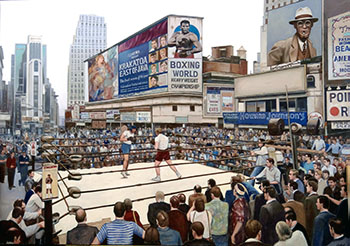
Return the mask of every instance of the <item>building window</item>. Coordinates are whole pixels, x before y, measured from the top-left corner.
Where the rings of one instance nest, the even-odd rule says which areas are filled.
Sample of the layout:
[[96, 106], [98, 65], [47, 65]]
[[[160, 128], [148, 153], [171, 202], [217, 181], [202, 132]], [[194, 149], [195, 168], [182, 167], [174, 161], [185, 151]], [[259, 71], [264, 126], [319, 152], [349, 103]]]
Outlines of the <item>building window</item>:
[[172, 111], [178, 111], [177, 105], [173, 105], [172, 107]]
[[195, 112], [195, 106], [194, 105], [190, 105], [190, 110], [191, 112]]
[[37, 67], [39, 66], [38, 61], [35, 61], [34, 64], [34, 72], [38, 72], [39, 68]]

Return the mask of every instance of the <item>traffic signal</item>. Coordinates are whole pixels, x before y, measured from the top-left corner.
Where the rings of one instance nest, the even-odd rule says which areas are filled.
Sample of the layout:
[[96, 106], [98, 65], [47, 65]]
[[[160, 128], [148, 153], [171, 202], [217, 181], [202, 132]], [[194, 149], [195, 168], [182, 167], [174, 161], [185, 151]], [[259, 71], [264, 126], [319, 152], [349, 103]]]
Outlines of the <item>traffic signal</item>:
[[317, 135], [319, 134], [319, 130], [321, 123], [320, 119], [315, 117], [316, 118], [312, 118], [308, 120], [306, 130], [308, 135]]
[[270, 119], [268, 125], [268, 129], [269, 135], [275, 136], [280, 135], [282, 135], [285, 125], [284, 121], [282, 119], [278, 118], [279, 119]]

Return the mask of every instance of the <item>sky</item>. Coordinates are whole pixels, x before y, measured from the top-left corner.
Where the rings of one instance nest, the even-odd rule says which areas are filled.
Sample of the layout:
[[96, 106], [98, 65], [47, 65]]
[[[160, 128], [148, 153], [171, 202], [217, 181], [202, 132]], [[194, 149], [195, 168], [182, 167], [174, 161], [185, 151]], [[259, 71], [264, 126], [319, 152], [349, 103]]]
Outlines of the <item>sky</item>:
[[138, 0], [127, 1], [95, 0], [24, 0], [6, 1], [0, 0], [0, 44], [3, 48], [4, 54], [4, 61], [3, 80], [9, 81], [11, 76], [11, 54], [14, 54], [15, 43], [26, 43], [28, 35], [42, 35], [42, 42], [47, 45], [47, 75], [57, 94], [60, 108], [60, 116], [64, 115], [67, 103], [67, 74], [69, 62], [69, 51], [80, 14], [92, 14], [105, 17], [105, 22], [107, 26], [107, 48], [115, 44], [169, 14], [194, 16], [203, 17], [203, 56], [211, 55], [211, 47], [227, 45], [233, 45], [235, 52], [242, 46], [247, 50], [248, 72], [253, 71], [253, 63], [257, 58], [257, 54], [260, 50], [260, 28], [263, 22], [263, 0], [224, 0], [208, 1], [190, 0], [163, 1], [155, 0], [150, 1]]

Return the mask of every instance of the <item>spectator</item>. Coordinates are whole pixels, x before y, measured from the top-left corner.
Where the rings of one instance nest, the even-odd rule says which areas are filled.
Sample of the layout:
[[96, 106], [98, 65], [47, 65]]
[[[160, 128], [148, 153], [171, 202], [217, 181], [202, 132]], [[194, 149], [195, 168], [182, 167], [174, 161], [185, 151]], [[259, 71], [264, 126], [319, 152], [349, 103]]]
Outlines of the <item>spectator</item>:
[[182, 242], [181, 237], [179, 232], [175, 230], [169, 228], [169, 219], [168, 215], [165, 211], [161, 210], [162, 211], [159, 211], [156, 218], [157, 220], [158, 230], [160, 238], [161, 245], [182, 245]]
[[[21, 244], [23, 244], [27, 243], [27, 239], [25, 233], [21, 228], [19, 225], [23, 219], [24, 213], [24, 212], [21, 208], [15, 207], [12, 212], [12, 215], [10, 220], [4, 221], [0, 221], [0, 243], [6, 244], [10, 242], [15, 242], [15, 241]], [[10, 232], [16, 232], [16, 234], [12, 233]]]
[[329, 244], [332, 240], [332, 238], [330, 234], [328, 223], [329, 219], [336, 218], [334, 217], [336, 216], [328, 211], [330, 203], [329, 199], [325, 196], [318, 196], [316, 204], [317, 208], [320, 212], [316, 217], [314, 221], [312, 246], [321, 246]]
[[71, 230], [67, 232], [67, 238], [66, 243], [69, 244], [87, 244], [87, 245], [91, 244], [99, 231], [96, 227], [87, 225], [87, 219], [86, 212], [82, 209], [78, 209], [75, 214], [75, 218], [78, 224], [76, 227]]
[[206, 197], [205, 195], [201, 193], [202, 191], [202, 187], [198, 184], [194, 186], [194, 194], [191, 194], [189, 197], [189, 202], [188, 200], [189, 207], [192, 207], [194, 200], [196, 200], [198, 198], [202, 198], [204, 201], [205, 204], [207, 202]]
[[101, 228], [99, 232], [92, 243], [93, 244], [102, 244], [107, 238], [107, 244], [129, 245], [133, 243], [133, 233], [140, 237], [144, 238], [145, 234], [144, 230], [136, 224], [136, 223], [124, 220], [125, 213], [126, 211], [125, 204], [121, 202], [117, 202], [114, 206], [114, 212], [116, 219], [109, 223], [104, 224]]
[[172, 196], [170, 199], [170, 203], [171, 209], [168, 213], [169, 219], [169, 228], [170, 228], [179, 232], [181, 236], [181, 238], [183, 242], [187, 241], [188, 237], [189, 229], [189, 224], [184, 213], [178, 209], [179, 207], [180, 202], [177, 196]]
[[[251, 152], [251, 155], [256, 156], [257, 156], [256, 161], [256, 166], [253, 170], [250, 176], [251, 177], [255, 177], [264, 169], [263, 164], [264, 166], [268, 157], [268, 150], [266, 146], [265, 147], [264, 139], [259, 139], [258, 143], [259, 149]], [[250, 184], [254, 186], [255, 181], [254, 180], [254, 179], [249, 180]]]
[[313, 164], [315, 163], [313, 163], [311, 154], [307, 153], [308, 154], [305, 154], [306, 159], [305, 162], [304, 161], [301, 165], [304, 169], [306, 171], [306, 175], [309, 171], [309, 170], [313, 170], [314, 169]]
[[[140, 220], [140, 217], [137, 211], [133, 211], [132, 208], [132, 201], [128, 198], [127, 197], [124, 201], [125, 206], [126, 208], [126, 212], [124, 218], [125, 221], [130, 221], [134, 222], [143, 229], [144, 229], [143, 225]], [[135, 245], [143, 244], [144, 240], [136, 235], [133, 235], [133, 241]]]
[[327, 148], [326, 152], [330, 152], [331, 150], [331, 154], [334, 156], [338, 157], [341, 149], [342, 149], [342, 147], [340, 143], [335, 139], [333, 139], [332, 142], [332, 144]]
[[206, 204], [205, 207], [212, 215], [213, 219], [211, 226], [212, 237], [214, 242], [216, 246], [227, 245], [228, 243], [227, 233], [228, 225], [228, 205], [227, 203], [220, 200], [220, 198], [221, 192], [219, 187], [216, 186], [211, 189], [211, 195], [212, 201]]
[[147, 245], [161, 245], [160, 240], [159, 232], [158, 231], [156, 228], [150, 226], [145, 232], [144, 244]]
[[330, 246], [350, 246], [350, 239], [344, 235], [344, 228], [349, 229], [348, 227], [343, 227], [342, 222], [341, 220], [337, 219], [330, 219], [329, 223], [329, 227], [330, 233], [333, 238], [333, 240], [327, 245]]
[[294, 211], [296, 214], [297, 219], [299, 223], [305, 227], [306, 227], [306, 223], [305, 208], [304, 203], [297, 201], [293, 200], [288, 200], [287, 202], [282, 204], [286, 212], [286, 208], [288, 208]]
[[184, 213], [185, 214], [187, 214], [188, 210], [189, 212], [190, 207], [187, 203], [186, 205], [186, 197], [183, 193], [179, 193], [181, 194], [178, 194], [178, 197], [180, 202], [179, 207], [178, 209]]
[[278, 238], [276, 232], [270, 228], [275, 228], [275, 227], [278, 221], [284, 221], [284, 209], [282, 205], [276, 200], [276, 192], [274, 188], [275, 187], [269, 186], [271, 187], [266, 188], [264, 192], [265, 200], [267, 201], [265, 205], [261, 207], [260, 216], [259, 215], [259, 220], [262, 225], [262, 242], [269, 244], [273, 244], [277, 242]]
[[337, 208], [340, 203], [341, 197], [341, 190], [339, 186], [337, 185], [337, 181], [335, 177], [329, 177], [328, 182], [329, 185], [324, 189], [324, 196], [325, 194], [328, 198], [332, 198], [333, 202], [331, 202], [329, 210], [332, 213], [336, 213]]
[[211, 236], [211, 229], [212, 217], [211, 213], [206, 210], [205, 207], [204, 200], [201, 198], [199, 198], [194, 201], [193, 205], [190, 209], [187, 214], [187, 220], [192, 223], [197, 222], [201, 222], [204, 227], [203, 237], [208, 240]]
[[289, 179], [297, 183], [298, 185], [298, 190], [303, 193], [305, 193], [305, 188], [302, 181], [298, 178], [298, 174], [299, 174], [298, 170], [294, 169], [292, 169], [291, 171], [290, 169], [289, 175]]
[[14, 183], [14, 179], [16, 167], [16, 163], [15, 152], [11, 152], [10, 156], [8, 157], [6, 162], [8, 177], [8, 184], [10, 191], [13, 188], [15, 188]]
[[254, 204], [254, 220], [259, 220], [260, 215], [261, 207], [266, 204], [266, 201], [264, 193], [266, 188], [269, 187], [270, 187], [270, 182], [267, 180], [263, 180], [260, 185], [260, 189], [263, 193], [256, 196]]
[[19, 182], [19, 185], [25, 185], [25, 182], [27, 178], [28, 168], [29, 162], [29, 158], [25, 151], [22, 151], [22, 155], [19, 156], [19, 170], [21, 174], [21, 178]]
[[315, 170], [315, 176], [314, 176], [317, 180], [318, 181], [318, 185], [317, 194], [319, 195], [323, 195], [323, 190], [324, 192], [325, 187], [327, 187], [327, 183], [326, 182], [323, 178], [322, 175], [322, 171], [320, 170]]
[[6, 148], [2, 148], [0, 155], [0, 183], [4, 183], [5, 177], [6, 164], [7, 160], [7, 156], [5, 152], [6, 152]]
[[[13, 204], [13, 208], [19, 208], [23, 210], [24, 211], [23, 220], [18, 224], [23, 231], [24, 231], [27, 238], [29, 238], [38, 232], [40, 228], [44, 228], [44, 221], [37, 223], [37, 219], [41, 214], [41, 209], [37, 212], [30, 212], [26, 211], [26, 206], [23, 200], [21, 199], [17, 199]], [[10, 220], [12, 215], [13, 209], [8, 216], [7, 219]]]
[[306, 186], [308, 195], [305, 200], [305, 207], [306, 225], [306, 229], [308, 233], [310, 240], [312, 240], [313, 236], [313, 229], [314, 221], [315, 217], [319, 214], [319, 212], [316, 205], [318, 196], [316, 192], [318, 187], [316, 182], [312, 181], [308, 181], [307, 188]]
[[245, 227], [245, 232], [247, 239], [244, 243], [241, 244], [241, 246], [265, 246], [268, 245], [261, 242], [262, 232], [262, 226], [260, 222], [256, 220], [248, 220]]
[[323, 162], [324, 165], [321, 170], [323, 171], [327, 170], [329, 172], [329, 176], [332, 177], [334, 176], [337, 171], [335, 166], [331, 165], [331, 162], [329, 158], [325, 158]]
[[[216, 181], [213, 179], [209, 179], [208, 182], [208, 187], [205, 193], [206, 198], [206, 202], [210, 202], [211, 200], [211, 189], [216, 186]], [[224, 201], [223, 195], [221, 193], [220, 198], [221, 199], [219, 200]]]
[[30, 198], [35, 192], [35, 189], [38, 185], [39, 187], [39, 184], [35, 182], [30, 190], [26, 192], [24, 201], [25, 203], [26, 204], [27, 204]]
[[28, 172], [28, 176], [25, 182], [25, 191], [28, 192], [31, 188], [32, 190], [32, 187], [35, 181], [34, 180], [34, 171], [30, 170]]
[[275, 246], [288, 245], [292, 246], [296, 245], [301, 246], [306, 246], [308, 245], [306, 240], [301, 231], [297, 231], [293, 232], [290, 228], [284, 221], [279, 221], [276, 225], [275, 229], [279, 239], [279, 242], [276, 243]]
[[147, 217], [149, 222], [151, 226], [156, 227], [157, 225], [156, 221], [156, 217], [159, 211], [162, 210], [166, 212], [169, 212], [170, 210], [170, 204], [164, 202], [164, 193], [161, 191], [157, 191], [155, 195], [156, 202], [151, 204], [149, 204], [148, 209]]
[[252, 177], [252, 178], [257, 179], [264, 177], [268, 180], [269, 180], [270, 184], [274, 186], [278, 194], [279, 193], [281, 192], [280, 185], [280, 176], [281, 174], [278, 168], [274, 166], [274, 161], [272, 158], [268, 158], [266, 161], [266, 166], [256, 177]]
[[42, 200], [41, 201], [42, 195], [42, 190], [41, 186], [37, 186], [34, 191], [35, 192], [30, 198], [26, 206], [26, 211], [31, 212], [37, 212], [42, 209], [44, 208], [44, 204]]
[[322, 140], [320, 134], [318, 137], [317, 135], [317, 139], [314, 142], [311, 149], [314, 150], [320, 151], [325, 149], [326, 147], [325, 143], [323, 139]]
[[184, 246], [215, 246], [215, 244], [211, 241], [203, 238], [204, 228], [203, 224], [201, 222], [197, 221], [197, 222], [192, 223], [191, 228], [192, 235], [194, 239], [190, 241], [185, 242]]
[[307, 245], [311, 245], [311, 243], [309, 239], [308, 235], [304, 226], [299, 223], [298, 224], [297, 217], [296, 213], [292, 210], [291, 210], [287, 212], [286, 211], [285, 217], [285, 221], [292, 231], [293, 232], [297, 231], [301, 231], [303, 233], [305, 240], [306, 238], [307, 244]]
[[248, 204], [244, 197], [247, 192], [247, 191], [244, 185], [240, 183], [237, 183], [234, 188], [234, 194], [237, 198], [234, 203], [232, 207], [232, 222], [231, 220], [232, 226], [232, 230], [230, 231], [231, 239], [231, 243], [236, 245], [237, 244], [243, 243], [245, 238], [244, 227], [250, 216], [250, 212]]
[[343, 227], [348, 229], [345, 230], [345, 235], [346, 237], [350, 237], [350, 219], [348, 215], [348, 198], [347, 193], [348, 195], [347, 187], [346, 185], [342, 185], [341, 188], [341, 195], [342, 199], [338, 207], [336, 215], [337, 218], [341, 219]]

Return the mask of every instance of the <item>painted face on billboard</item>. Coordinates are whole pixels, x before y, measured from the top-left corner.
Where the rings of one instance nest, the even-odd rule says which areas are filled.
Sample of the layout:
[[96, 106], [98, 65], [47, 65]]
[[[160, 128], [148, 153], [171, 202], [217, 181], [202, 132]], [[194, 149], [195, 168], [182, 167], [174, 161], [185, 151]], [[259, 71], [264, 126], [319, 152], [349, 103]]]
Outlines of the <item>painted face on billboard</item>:
[[180, 27], [183, 34], [185, 34], [189, 33], [190, 23], [187, 21], [182, 21], [181, 26], [182, 27]]
[[160, 47], [165, 47], [167, 44], [166, 36], [162, 36], [160, 39]]
[[311, 31], [311, 29], [313, 25], [312, 21], [308, 20], [300, 20], [294, 24], [294, 26], [297, 32], [298, 37], [304, 42], [305, 40], [309, 38]]
[[167, 61], [163, 61], [162, 63], [161, 61], [160, 68], [160, 72], [166, 72], [167, 70]]

